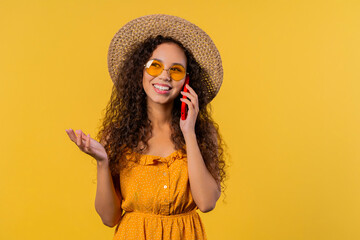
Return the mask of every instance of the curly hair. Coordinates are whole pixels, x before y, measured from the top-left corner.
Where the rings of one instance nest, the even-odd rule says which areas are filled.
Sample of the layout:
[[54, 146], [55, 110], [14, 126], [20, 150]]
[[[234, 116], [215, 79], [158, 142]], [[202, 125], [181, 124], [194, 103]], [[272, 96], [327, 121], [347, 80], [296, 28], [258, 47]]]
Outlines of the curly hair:
[[[106, 112], [96, 138], [104, 147], [108, 155], [109, 165], [111, 171], [114, 187], [119, 190], [120, 188], [119, 178], [120, 170], [129, 166], [129, 160], [126, 156], [132, 153], [141, 153], [148, 148], [148, 141], [152, 134], [152, 124], [148, 117], [147, 109], [146, 94], [143, 88], [142, 82], [143, 74], [143, 66], [147, 62], [158, 45], [167, 42], [172, 42], [177, 44], [184, 50], [187, 60], [187, 68], [191, 80], [189, 84], [194, 89], [198, 96], [199, 110], [195, 125], [195, 132], [200, 150], [207, 168], [218, 184], [220, 184], [222, 192], [224, 192], [225, 186], [224, 181], [227, 176], [225, 170], [226, 164], [224, 160], [224, 148], [226, 145], [223, 141], [219, 130], [219, 126], [213, 120], [211, 116], [211, 105], [207, 103], [208, 93], [205, 84], [201, 81], [208, 74], [198, 63], [191, 52], [178, 41], [170, 37], [164, 37], [160, 35], [155, 37], [150, 37], [136, 46], [125, 58], [124, 64], [119, 67], [119, 72], [118, 81], [113, 85], [111, 97], [106, 108]], [[180, 97], [174, 100], [172, 112], [171, 129], [171, 139], [176, 149], [185, 153], [185, 141], [179, 125], [181, 104]], [[135, 162], [139, 162], [139, 157], [135, 157]]]

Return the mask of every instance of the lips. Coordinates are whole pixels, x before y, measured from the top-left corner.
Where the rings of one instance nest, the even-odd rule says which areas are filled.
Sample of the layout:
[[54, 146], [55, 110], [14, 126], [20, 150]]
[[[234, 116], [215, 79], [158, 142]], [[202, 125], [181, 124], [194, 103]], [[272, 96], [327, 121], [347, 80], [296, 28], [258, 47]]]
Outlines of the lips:
[[153, 85], [154, 91], [160, 94], [166, 94], [170, 92], [171, 88], [168, 90], [161, 90], [155, 87], [153, 83]]
[[151, 85], [154, 85], [152, 86], [156, 85], [165, 87], [169, 87], [170, 91], [172, 88], [172, 87], [168, 85], [164, 84], [155, 83]]

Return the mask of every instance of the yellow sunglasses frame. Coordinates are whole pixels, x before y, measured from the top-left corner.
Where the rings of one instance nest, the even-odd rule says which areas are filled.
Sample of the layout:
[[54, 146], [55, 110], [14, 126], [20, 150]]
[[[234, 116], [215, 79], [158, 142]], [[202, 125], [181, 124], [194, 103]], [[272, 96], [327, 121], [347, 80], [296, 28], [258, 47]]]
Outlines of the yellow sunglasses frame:
[[162, 69], [162, 70], [158, 75], [154, 76], [150, 74], [146, 71], [150, 76], [156, 77], [162, 74], [162, 73], [165, 69], [168, 73], [171, 79], [175, 81], [181, 81], [181, 79], [180, 80], [176, 80], [172, 78], [170, 73], [169, 71], [174, 65], [178, 65], [182, 66], [185, 70], [185, 74], [183, 78], [182, 79], [185, 78], [188, 73], [187, 71], [186, 73], [186, 69], [182, 64], [176, 63], [175, 63], [172, 65], [167, 69], [164, 68], [164, 64], [161, 60], [157, 59], [151, 59], [145, 64], [144, 65], [145, 69], [146, 67], [146, 65], [151, 61], [155, 60], [161, 63]]

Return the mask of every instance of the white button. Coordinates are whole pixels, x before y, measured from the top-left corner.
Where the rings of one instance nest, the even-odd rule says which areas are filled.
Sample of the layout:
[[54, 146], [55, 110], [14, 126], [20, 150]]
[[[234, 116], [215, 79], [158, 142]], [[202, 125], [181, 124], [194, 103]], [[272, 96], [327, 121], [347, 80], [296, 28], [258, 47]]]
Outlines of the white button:
[[167, 187], [167, 185], [164, 185], [165, 190]]

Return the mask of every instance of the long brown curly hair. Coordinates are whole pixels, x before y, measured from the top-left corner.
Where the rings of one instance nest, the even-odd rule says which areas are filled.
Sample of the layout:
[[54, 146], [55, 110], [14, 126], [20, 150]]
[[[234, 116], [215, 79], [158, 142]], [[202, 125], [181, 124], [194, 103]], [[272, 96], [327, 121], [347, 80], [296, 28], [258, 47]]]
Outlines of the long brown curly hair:
[[[211, 116], [212, 109], [207, 100], [209, 96], [205, 84], [203, 84], [202, 79], [207, 76], [207, 72], [198, 64], [191, 52], [178, 41], [170, 37], [164, 37], [159, 35], [155, 37], [150, 37], [136, 46], [133, 51], [126, 56], [124, 63], [120, 68], [118, 80], [113, 86], [111, 97], [107, 105], [105, 114], [98, 132], [96, 138], [104, 147], [107, 151], [114, 187], [120, 191], [119, 175], [121, 169], [129, 166], [127, 155], [134, 152], [142, 154], [148, 147], [148, 141], [152, 134], [152, 124], [147, 115], [147, 109], [146, 94], [143, 88], [142, 82], [143, 74], [143, 66], [147, 62], [158, 45], [167, 42], [172, 42], [178, 44], [184, 51], [187, 58], [187, 69], [191, 80], [189, 84], [195, 91], [198, 95], [199, 111], [195, 125], [195, 132], [200, 150], [207, 168], [216, 181], [220, 183], [222, 192], [224, 192], [225, 186], [224, 181], [227, 176], [225, 170], [227, 166], [224, 160], [224, 147], [226, 147], [219, 132], [219, 126], [213, 120]], [[179, 125], [181, 104], [180, 97], [174, 100], [172, 112], [171, 129], [171, 139], [175, 146], [175, 149], [185, 153], [185, 141]], [[140, 159], [136, 156], [135, 163]]]

